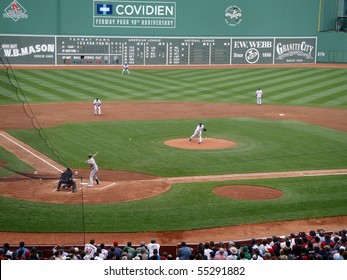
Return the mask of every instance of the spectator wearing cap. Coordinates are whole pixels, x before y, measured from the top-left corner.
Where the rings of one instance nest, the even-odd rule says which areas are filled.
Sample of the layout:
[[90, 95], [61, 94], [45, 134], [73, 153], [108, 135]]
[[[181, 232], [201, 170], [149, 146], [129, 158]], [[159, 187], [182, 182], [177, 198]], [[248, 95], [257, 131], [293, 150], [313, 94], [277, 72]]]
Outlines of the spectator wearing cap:
[[119, 246], [119, 245], [118, 241], [114, 241], [113, 243], [115, 255], [120, 258], [123, 252], [123, 251]]
[[215, 260], [215, 253], [212, 249], [211, 252], [208, 254], [210, 255], [209, 260]]
[[192, 252], [191, 248], [188, 247], [186, 243], [186, 242], [182, 241], [184, 242], [181, 242], [181, 246], [178, 250], [178, 259], [181, 260], [190, 260], [190, 255], [191, 257]]
[[18, 257], [20, 251], [22, 250], [24, 252], [20, 253], [24, 256], [27, 251], [29, 251], [29, 249], [25, 247], [25, 245], [24, 241], [22, 241], [19, 243], [19, 247], [15, 252]]
[[146, 246], [149, 251], [149, 257], [150, 259], [153, 255], [154, 248], [155, 249], [157, 249], [158, 256], [159, 254], [160, 248], [160, 244], [156, 243], [156, 240], [154, 239], [152, 239], [150, 243]]
[[316, 236], [316, 232], [313, 230], [312, 229], [309, 233], [308, 237], [310, 240], [314, 240], [315, 236]]
[[241, 260], [243, 256], [244, 259], [250, 260], [252, 257], [250, 253], [248, 251], [248, 245], [247, 247], [246, 245], [242, 247], [240, 254], [238, 258], [238, 260]]

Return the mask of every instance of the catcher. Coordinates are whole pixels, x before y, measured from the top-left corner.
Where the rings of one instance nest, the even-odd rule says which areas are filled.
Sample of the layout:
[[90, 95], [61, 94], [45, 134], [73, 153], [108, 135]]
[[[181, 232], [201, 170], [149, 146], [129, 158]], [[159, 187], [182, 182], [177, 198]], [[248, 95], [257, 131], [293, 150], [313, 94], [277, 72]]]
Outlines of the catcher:
[[195, 130], [193, 134], [189, 139], [190, 142], [194, 136], [195, 137], [197, 135], [199, 135], [199, 144], [201, 144], [202, 140], [202, 132], [205, 131], [205, 132], [207, 131], [204, 125], [202, 124], [204, 123], [199, 123]]
[[72, 187], [72, 192], [77, 192], [76, 186], [76, 182], [73, 178], [73, 172], [71, 168], [70, 167], [66, 167], [68, 168], [61, 174], [58, 184], [57, 191], [61, 191], [60, 190], [63, 185], [69, 187], [73, 186]]

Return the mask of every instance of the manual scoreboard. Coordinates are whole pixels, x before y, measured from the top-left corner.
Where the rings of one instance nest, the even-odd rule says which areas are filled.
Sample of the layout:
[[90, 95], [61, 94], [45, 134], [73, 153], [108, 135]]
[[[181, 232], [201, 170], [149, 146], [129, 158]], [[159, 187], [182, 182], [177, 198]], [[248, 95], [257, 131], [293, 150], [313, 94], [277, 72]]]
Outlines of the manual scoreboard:
[[96, 37], [57, 37], [57, 64], [109, 64], [114, 65], [126, 63], [136, 65], [170, 65], [211, 64], [230, 64], [230, 39], [220, 39], [198, 38], [193, 39], [183, 38], [126, 38]]
[[247, 64], [279, 64], [316, 63], [316, 53], [317, 37], [232, 37], [228, 38], [192, 37], [124, 37], [98, 36], [56, 36], [0, 35], [0, 55], [3, 61], [16, 65], [20, 64], [71, 65], [120, 65], [124, 64], [135, 65], [216, 65]]

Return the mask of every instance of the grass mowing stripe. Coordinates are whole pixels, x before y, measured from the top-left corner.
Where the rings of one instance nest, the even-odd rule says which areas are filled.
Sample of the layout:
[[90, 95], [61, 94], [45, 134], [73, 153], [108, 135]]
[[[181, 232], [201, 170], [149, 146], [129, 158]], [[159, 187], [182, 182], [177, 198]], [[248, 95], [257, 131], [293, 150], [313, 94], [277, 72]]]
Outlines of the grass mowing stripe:
[[[308, 103], [312, 103], [313, 101], [317, 101], [320, 99], [326, 100], [327, 98], [329, 99], [334, 98], [331, 96], [335, 94], [334, 93], [338, 96], [340, 96], [342, 91], [346, 90], [346, 85], [342, 85], [339, 87], [333, 87], [332, 89], [331, 85], [332, 83], [328, 81], [324, 82], [322, 82], [317, 85], [317, 87], [313, 88], [318, 90], [319, 91], [314, 91], [310, 94], [307, 94], [299, 99], [300, 100], [293, 100], [290, 104], [297, 105]], [[345, 78], [340, 78], [339, 81], [341, 82], [345, 82]], [[338, 82], [338, 79], [333, 82]], [[318, 102], [319, 105], [322, 102]]]
[[[25, 88], [30, 85], [34, 88], [43, 88], [45, 93], [46, 91], [48, 95], [50, 94], [57, 97], [57, 99], [62, 99], [66, 102], [67, 101], [75, 100], [79, 97], [84, 96], [81, 91], [77, 86], [73, 85], [75, 81], [68, 81], [67, 79], [58, 77], [58, 73], [48, 71], [36, 70], [31, 72], [27, 78], [23, 78], [26, 82]], [[44, 80], [48, 83], [47, 87], [42, 87], [39, 82], [40, 80]], [[38, 82], [32, 83], [33, 78]]]
[[[327, 107], [346, 107], [347, 105], [347, 95], [343, 96], [341, 96], [342, 92], [339, 92], [339, 93], [336, 98], [333, 98], [334, 95], [328, 95], [329, 99], [327, 99], [327, 102], [323, 102], [325, 103], [321, 104]], [[347, 91], [342, 91], [345, 92]]]
[[[275, 95], [272, 95], [268, 98], [270, 102], [284, 98], [288, 101], [288, 97], [291, 97], [291, 99], [296, 100], [299, 98], [305, 97], [308, 93], [313, 91], [315, 92], [322, 87], [323, 83], [325, 85], [332, 85], [337, 82], [336, 81], [335, 79], [329, 79], [330, 75], [326, 75], [322, 76], [316, 76], [309, 79], [305, 79], [301, 81], [294, 81], [291, 83], [286, 83], [287, 87], [287, 91], [285, 88], [283, 91], [279, 92]], [[340, 78], [339, 77], [338, 82], [344, 78]], [[325, 79], [328, 79], [326, 82]]]
[[[16, 70], [16, 73], [25, 73], [25, 84], [30, 84], [33, 88], [27, 92], [30, 102], [46, 102], [43, 93], [46, 89], [49, 94], [46, 101], [53, 102], [90, 101], [97, 95], [105, 101], [137, 101], [142, 100], [169, 101], [173, 100], [211, 102], [229, 102], [254, 103], [254, 90], [261, 86], [264, 90], [264, 100], [268, 104], [287, 104], [293, 100], [299, 102], [298, 98], [308, 95], [313, 91], [317, 89], [317, 85], [326, 78], [330, 80], [331, 88], [339, 84], [339, 77], [346, 76], [346, 69], [328, 69], [302, 68], [278, 69], [268, 68], [246, 69], [221, 69], [215, 68], [213, 69], [187, 69], [151, 70], [145, 69], [135, 70], [129, 75], [123, 75], [119, 72], [112, 70]], [[330, 103], [328, 99], [308, 100], [302, 105], [315, 106], [328, 106], [345, 107], [344, 102], [337, 104], [340, 97], [333, 95], [334, 102]], [[35, 95], [35, 87], [41, 90], [40, 94]], [[6, 102], [12, 102], [8, 98]]]

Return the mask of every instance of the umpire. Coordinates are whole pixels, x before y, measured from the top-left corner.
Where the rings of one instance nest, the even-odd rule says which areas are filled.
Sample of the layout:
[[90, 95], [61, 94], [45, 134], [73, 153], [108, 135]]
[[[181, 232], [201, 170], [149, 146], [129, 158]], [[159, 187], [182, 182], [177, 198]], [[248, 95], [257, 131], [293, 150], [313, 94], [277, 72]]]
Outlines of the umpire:
[[72, 184], [72, 192], [77, 192], [76, 186], [76, 182], [73, 178], [73, 173], [70, 167], [67, 167], [66, 171], [61, 174], [58, 184], [57, 191], [60, 191], [61, 185], [64, 184], [68, 184], [70, 187]]

